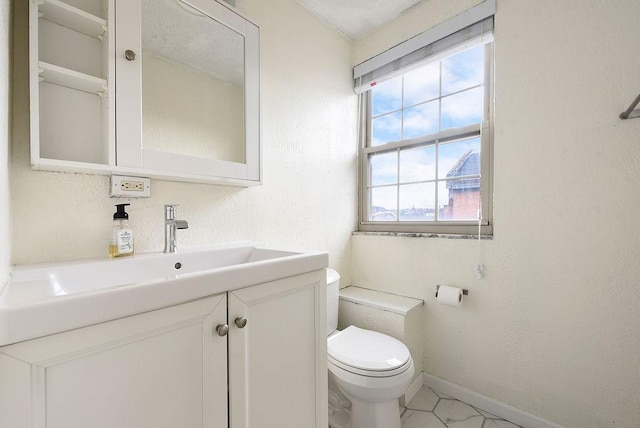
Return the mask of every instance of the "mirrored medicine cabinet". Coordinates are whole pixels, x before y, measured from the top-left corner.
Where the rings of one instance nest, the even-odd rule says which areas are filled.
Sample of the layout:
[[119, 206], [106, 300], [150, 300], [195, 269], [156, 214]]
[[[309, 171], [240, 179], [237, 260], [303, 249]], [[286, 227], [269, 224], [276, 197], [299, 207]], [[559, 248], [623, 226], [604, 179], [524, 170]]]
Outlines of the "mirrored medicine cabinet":
[[229, 6], [213, 0], [30, 0], [30, 49], [31, 161], [34, 169], [142, 176], [171, 180], [250, 186], [261, 183], [259, 48], [259, 28]]

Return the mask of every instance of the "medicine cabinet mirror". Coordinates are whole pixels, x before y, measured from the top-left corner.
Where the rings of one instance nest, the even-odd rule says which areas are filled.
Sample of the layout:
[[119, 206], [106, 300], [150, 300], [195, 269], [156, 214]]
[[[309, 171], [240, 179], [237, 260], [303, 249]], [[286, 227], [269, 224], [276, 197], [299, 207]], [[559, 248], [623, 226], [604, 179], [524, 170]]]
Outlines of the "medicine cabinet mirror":
[[163, 179], [249, 186], [260, 183], [259, 28], [227, 5], [211, 0], [30, 0], [31, 126], [31, 143], [32, 165], [36, 169], [147, 176]]
[[142, 0], [142, 111], [143, 147], [165, 152], [241, 163], [245, 163], [244, 136], [244, 37], [239, 33], [182, 2], [174, 0]]

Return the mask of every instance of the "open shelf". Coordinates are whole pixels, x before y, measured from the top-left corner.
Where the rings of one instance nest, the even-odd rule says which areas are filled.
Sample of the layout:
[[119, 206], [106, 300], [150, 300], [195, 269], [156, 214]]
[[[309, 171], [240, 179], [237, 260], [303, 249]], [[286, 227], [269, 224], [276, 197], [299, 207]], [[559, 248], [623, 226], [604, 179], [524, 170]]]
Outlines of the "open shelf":
[[39, 10], [42, 18], [79, 32], [95, 37], [102, 37], [105, 33], [107, 26], [106, 20], [91, 14], [58, 0], [39, 0]]
[[63, 86], [98, 95], [100, 95], [105, 91], [107, 84], [107, 80], [61, 67], [41, 61], [39, 62], [40, 72], [40, 76], [47, 82]]

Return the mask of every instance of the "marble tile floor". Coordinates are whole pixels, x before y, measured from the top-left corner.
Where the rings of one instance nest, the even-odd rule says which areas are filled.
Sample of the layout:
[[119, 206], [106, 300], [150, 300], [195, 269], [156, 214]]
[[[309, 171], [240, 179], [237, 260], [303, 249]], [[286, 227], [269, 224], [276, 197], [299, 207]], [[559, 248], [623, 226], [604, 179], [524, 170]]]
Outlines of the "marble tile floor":
[[447, 395], [423, 386], [413, 399], [407, 404], [406, 408], [401, 408], [402, 422], [402, 428], [518, 428], [519, 426], [487, 412], [467, 404]]

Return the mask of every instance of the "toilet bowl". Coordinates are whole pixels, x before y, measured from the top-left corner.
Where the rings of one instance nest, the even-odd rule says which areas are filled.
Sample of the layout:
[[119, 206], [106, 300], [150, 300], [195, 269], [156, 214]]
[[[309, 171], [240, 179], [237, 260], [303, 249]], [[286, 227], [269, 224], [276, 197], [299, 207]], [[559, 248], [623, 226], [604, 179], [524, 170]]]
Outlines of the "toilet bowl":
[[[335, 384], [343, 395], [350, 401], [350, 428], [401, 428], [398, 398], [403, 395], [411, 382], [415, 370], [411, 356], [406, 346], [398, 340], [384, 334], [352, 326], [348, 327], [341, 331], [337, 330], [339, 275], [336, 271], [329, 269], [327, 275], [328, 338], [327, 343], [330, 385]], [[346, 428], [342, 422], [332, 424], [332, 412], [330, 412], [329, 423], [331, 428]]]

